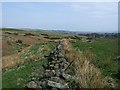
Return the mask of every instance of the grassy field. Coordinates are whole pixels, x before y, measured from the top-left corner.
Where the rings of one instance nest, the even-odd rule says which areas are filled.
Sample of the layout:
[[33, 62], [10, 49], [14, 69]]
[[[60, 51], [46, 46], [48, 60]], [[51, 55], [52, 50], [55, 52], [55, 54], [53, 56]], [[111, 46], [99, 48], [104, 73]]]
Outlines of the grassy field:
[[[118, 64], [117, 60], [114, 59], [118, 56], [118, 44], [117, 40], [113, 39], [98, 39], [94, 42], [88, 43], [88, 42], [72, 41], [71, 42], [73, 47], [78, 50], [83, 51], [85, 53], [91, 53], [92, 55], [92, 62], [99, 68], [100, 68], [101, 71], [103, 75], [108, 76], [106, 75], [110, 76], [115, 79], [118, 79], [119, 74], [118, 73], [118, 67], [117, 62]], [[87, 57], [89, 57], [88, 55]]]
[[[24, 87], [27, 82], [28, 84], [28, 81], [30, 81], [29, 77], [31, 73], [32, 73], [34, 68], [35, 68], [35, 66], [39, 65], [40, 66], [46, 63], [45, 62], [44, 60], [39, 60], [37, 61], [33, 61], [29, 63], [27, 63], [23, 65], [22, 65], [18, 68], [16, 68], [3, 72], [2, 81], [3, 81], [2, 84], [3, 86], [1, 87], [6, 88], [20, 88]], [[43, 69], [41, 68], [43, 67], [39, 68], [41, 71], [41, 73]]]
[[[43, 69], [42, 65], [47, 63], [45, 56], [49, 55], [49, 52], [53, 49], [55, 45], [59, 40], [63, 39], [64, 43], [63, 42], [65, 53], [65, 59], [69, 62], [73, 61], [74, 59], [74, 62], [67, 71], [70, 75], [74, 75], [75, 74], [79, 75], [79, 82], [81, 87], [86, 88], [104, 87], [105, 86], [110, 82], [106, 81], [111, 79], [107, 79], [104, 77], [111, 77], [115, 80], [119, 82], [118, 79], [119, 79], [118, 64], [118, 60], [114, 58], [120, 55], [118, 55], [118, 40], [116, 39], [99, 38], [92, 42], [84, 42], [80, 40], [76, 39], [68, 39], [71, 37], [75, 37], [75, 35], [73, 34], [60, 33], [56, 32], [40, 31], [27, 31], [12, 29], [3, 29], [3, 47], [4, 54], [2, 63], [3, 67], [2, 78], [2, 87], [5, 88], [23, 88], [30, 80], [31, 73], [37, 70], [40, 74], [39, 78], [42, 77]], [[69, 81], [72, 85], [74, 82], [74, 80], [69, 80], [68, 83]], [[34, 35], [23, 36], [27, 33], [29, 34], [30, 33]], [[6, 32], [10, 32], [12, 34], [4, 33]], [[17, 43], [18, 40], [23, 42], [22, 43], [18, 42]], [[15, 35], [16, 31], [19, 35]], [[89, 79], [92, 78], [91, 80]]]
[[[25, 64], [18, 66], [20, 67], [15, 67], [6, 71], [3, 70], [2, 77], [2, 87], [5, 88], [23, 88], [26, 84], [27, 83], [30, 81], [30, 74], [35, 70], [37, 70], [37, 67], [42, 74], [43, 70], [42, 65], [46, 63], [46, 59], [45, 58], [41, 58], [35, 59], [37, 58], [33, 57], [34, 60], [26, 62]], [[42, 57], [47, 54], [49, 54], [49, 52], [53, 47], [54, 42], [50, 42], [48, 43], [42, 43], [42, 44], [40, 43], [32, 45], [32, 47], [26, 52], [22, 55], [21, 56], [21, 60], [25, 60], [30, 59], [31, 54], [32, 55], [35, 55], [39, 57], [39, 56]], [[39, 52], [39, 48], [41, 48], [44, 47], [42, 51]], [[28, 57], [27, 59], [25, 58]]]

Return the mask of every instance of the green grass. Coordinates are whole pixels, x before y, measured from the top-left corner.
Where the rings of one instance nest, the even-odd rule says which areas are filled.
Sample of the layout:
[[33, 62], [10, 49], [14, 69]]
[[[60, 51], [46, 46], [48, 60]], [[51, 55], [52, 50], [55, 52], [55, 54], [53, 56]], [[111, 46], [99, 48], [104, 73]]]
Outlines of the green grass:
[[[30, 56], [31, 55], [40, 56], [48, 54], [50, 50], [54, 49], [53, 48], [53, 44], [56, 44], [53, 42], [49, 42], [47, 43], [39, 43], [32, 45], [30, 49], [21, 55], [21, 59], [23, 59], [24, 61], [25, 58]], [[47, 50], [48, 51], [43, 51], [42, 48], [46, 47], [44, 46], [48, 46], [49, 50], [49, 51]]]
[[[2, 87], [5, 88], [21, 88], [25, 86], [30, 80], [30, 76], [29, 78], [30, 75], [33, 71], [38, 69], [38, 72], [39, 70], [41, 74], [43, 71], [42, 65], [46, 63], [47, 62], [46, 58], [42, 58], [44, 59], [40, 59], [36, 61], [32, 60], [34, 61], [30, 61], [24, 64], [25, 65], [20, 65], [20, 67], [16, 67], [12, 69], [6, 70], [8, 71], [3, 71], [2, 76]], [[34, 54], [40, 56], [41, 56], [40, 54], [42, 54], [42, 57], [44, 55], [48, 55], [51, 49], [53, 49], [53, 46], [54, 42], [50, 42], [48, 43], [41, 43], [35, 44], [27, 51], [29, 52], [25, 52], [22, 56], [23, 58], [28, 55], [29, 57], [29, 53], [30, 51], [32, 55]], [[38, 51], [40, 50], [38, 49], [43, 47], [47, 45], [49, 49], [50, 50], [44, 51]], [[18, 80], [21, 78], [23, 80]]]
[[39, 43], [32, 45], [30, 49], [21, 55], [21, 59], [23, 59], [24, 61], [25, 57], [29, 57], [31, 55], [36, 55], [41, 54], [41, 50], [40, 50], [44, 44], [42, 43]]
[[[2, 87], [5, 88], [21, 88], [25, 86], [25, 84], [29, 82], [30, 80], [30, 78], [29, 77], [35, 66], [39, 66], [38, 65], [42, 67], [42, 66], [40, 65], [45, 64], [45, 60], [39, 60], [37, 61], [33, 61], [29, 63], [27, 63], [18, 68], [16, 68], [3, 72], [2, 77]], [[44, 70], [41, 68], [38, 69], [42, 72]], [[20, 77], [22, 80], [19, 80]]]
[[22, 48], [26, 48], [28, 46], [24, 44], [18, 44], [16, 45], [16, 49], [17, 53], [19, 50], [20, 52]]
[[[100, 68], [101, 71], [103, 75], [107, 76], [107, 75], [112, 77], [116, 79], [118, 78], [118, 70], [117, 61], [114, 60], [114, 58], [118, 56], [118, 47], [117, 40], [111, 39], [97, 39], [96, 41], [91, 43], [85, 42], [75, 41], [77, 42], [73, 41], [71, 42], [74, 48], [78, 50], [80, 50], [84, 52], [89, 51], [94, 54], [93, 61], [98, 68]], [[91, 47], [92, 47], [92, 49], [88, 48]]]
[[18, 53], [18, 51], [22, 51], [22, 49], [28, 47], [28, 45], [20, 43], [16, 43], [18, 44], [13, 44], [11, 48], [7, 51], [8, 53], [8, 55], [12, 55]]

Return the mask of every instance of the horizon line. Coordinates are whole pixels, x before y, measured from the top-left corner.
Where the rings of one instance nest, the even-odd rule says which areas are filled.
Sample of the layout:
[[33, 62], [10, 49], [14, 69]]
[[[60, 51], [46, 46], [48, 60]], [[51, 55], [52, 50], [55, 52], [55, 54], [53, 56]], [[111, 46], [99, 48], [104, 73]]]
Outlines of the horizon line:
[[28, 30], [26, 29], [34, 31], [40, 30], [49, 31], [64, 31], [68, 32], [66, 31], [71, 32], [75, 32], [88, 33], [119, 33], [119, 30], [112, 32], [101, 32], [97, 31], [99, 32], [95, 31], [97, 32], [93, 31], [82, 31], [74, 30], [60, 29], [49, 29], [35, 28], [22, 28], [8, 27], [0, 27], [2, 29], [6, 28], [9, 29], [17, 29]]

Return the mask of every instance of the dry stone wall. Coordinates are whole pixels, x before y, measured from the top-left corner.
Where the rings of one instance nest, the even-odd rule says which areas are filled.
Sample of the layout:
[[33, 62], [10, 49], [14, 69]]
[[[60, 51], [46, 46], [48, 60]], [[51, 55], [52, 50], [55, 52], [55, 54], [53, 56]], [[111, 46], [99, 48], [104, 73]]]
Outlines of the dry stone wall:
[[[47, 57], [48, 61], [47, 64], [43, 65], [44, 70], [43, 77], [44, 78], [40, 78], [37, 82], [34, 78], [25, 86], [28, 88], [40, 88], [44, 90], [59, 90], [68, 88], [69, 89], [70, 87], [66, 81], [67, 79], [74, 78], [74, 77], [66, 73], [65, 72], [66, 69], [68, 68], [69, 64], [65, 59], [64, 57], [63, 42], [64, 41], [60, 41], [50, 53], [51, 54]], [[37, 75], [39, 76], [38, 73]]]

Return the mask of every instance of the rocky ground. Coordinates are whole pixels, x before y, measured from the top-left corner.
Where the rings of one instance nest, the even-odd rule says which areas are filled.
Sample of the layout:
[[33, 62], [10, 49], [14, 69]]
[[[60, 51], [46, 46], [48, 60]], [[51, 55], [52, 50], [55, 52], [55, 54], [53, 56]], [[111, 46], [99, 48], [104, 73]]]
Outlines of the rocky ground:
[[[42, 88], [44, 90], [59, 90], [67, 88], [70, 89], [71, 87], [69, 83], [68, 84], [67, 80], [75, 78], [75, 76], [70, 75], [65, 72], [68, 69], [72, 62], [71, 63], [67, 62], [64, 56], [63, 43], [63, 41], [61, 41], [55, 46], [54, 50], [52, 50], [49, 56], [46, 56], [48, 61], [46, 65], [43, 65], [44, 71], [44, 72], [42, 76], [43, 77], [38, 77], [39, 75], [38, 71], [37, 73], [36, 71], [31, 73], [31, 80], [26, 86], [26, 88]], [[76, 84], [76, 88], [78, 87]]]

